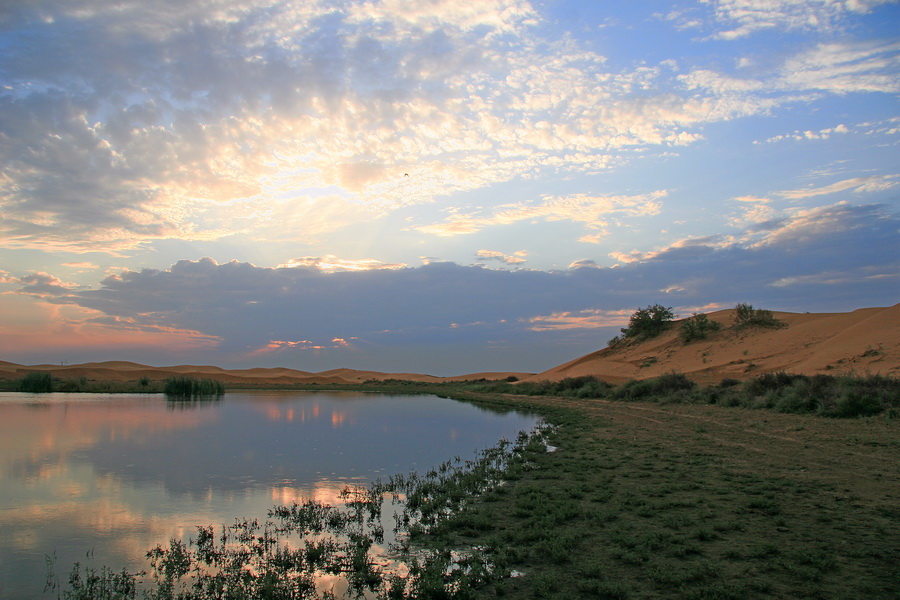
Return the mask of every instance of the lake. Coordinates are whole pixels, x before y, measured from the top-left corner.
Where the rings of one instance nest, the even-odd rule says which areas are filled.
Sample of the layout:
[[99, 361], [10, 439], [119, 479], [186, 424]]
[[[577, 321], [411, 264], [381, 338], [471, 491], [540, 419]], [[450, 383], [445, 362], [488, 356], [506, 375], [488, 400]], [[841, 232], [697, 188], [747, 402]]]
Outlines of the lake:
[[538, 418], [528, 414], [495, 411], [431, 395], [399, 395], [346, 392], [333, 393], [256, 391], [227, 393], [220, 401], [172, 402], [157, 394], [0, 394], [0, 598], [45, 598], [46, 556], [55, 557], [56, 575], [64, 582], [73, 563], [136, 570], [147, 569], [146, 551], [171, 539], [196, 536], [196, 526], [231, 524], [238, 518], [264, 518], [273, 506], [312, 499], [337, 505], [341, 489], [348, 485], [364, 485], [378, 478], [415, 470], [424, 472], [456, 456], [473, 459], [475, 452], [534, 428]]

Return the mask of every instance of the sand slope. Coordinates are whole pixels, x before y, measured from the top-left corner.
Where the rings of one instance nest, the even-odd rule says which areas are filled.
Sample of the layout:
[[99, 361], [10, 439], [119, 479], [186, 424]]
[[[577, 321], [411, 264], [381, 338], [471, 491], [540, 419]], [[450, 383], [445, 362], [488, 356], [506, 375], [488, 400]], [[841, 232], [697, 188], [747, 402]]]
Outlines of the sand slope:
[[722, 324], [722, 329], [705, 339], [685, 344], [678, 337], [679, 322], [658, 337], [639, 343], [630, 343], [598, 351], [533, 376], [529, 380], [556, 380], [568, 377], [592, 375], [614, 383], [634, 379], [643, 379], [674, 371], [683, 373], [702, 383], [715, 383], [724, 378], [744, 379], [763, 373], [785, 371], [810, 375], [820, 373], [838, 374], [847, 373], [900, 376], [900, 304], [885, 308], [866, 308], [847, 313], [796, 313], [774, 312], [775, 317], [788, 324], [783, 329], [747, 328], [738, 330], [733, 327], [733, 309], [709, 313], [709, 318]]

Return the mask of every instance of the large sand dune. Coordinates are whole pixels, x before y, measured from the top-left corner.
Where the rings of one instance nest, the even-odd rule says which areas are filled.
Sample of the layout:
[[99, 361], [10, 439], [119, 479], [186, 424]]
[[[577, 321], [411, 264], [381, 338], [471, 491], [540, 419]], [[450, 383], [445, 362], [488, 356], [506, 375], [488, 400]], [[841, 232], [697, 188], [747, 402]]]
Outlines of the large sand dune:
[[515, 372], [485, 372], [446, 377], [409, 373], [388, 373], [341, 368], [316, 373], [285, 368], [257, 368], [228, 370], [213, 366], [189, 365], [155, 367], [124, 361], [95, 362], [71, 365], [21, 365], [0, 360], [0, 379], [17, 379], [32, 371], [48, 371], [60, 379], [84, 378], [103, 381], [134, 381], [144, 378], [159, 380], [178, 375], [217, 379], [225, 383], [265, 385], [352, 384], [373, 380], [404, 380], [432, 382], [487, 379], [499, 380], [511, 377], [527, 380], [556, 380], [568, 377], [592, 375], [613, 383], [653, 377], [672, 371], [683, 373], [702, 383], [716, 383], [725, 378], [743, 379], [770, 372], [785, 371], [810, 375], [821, 373], [837, 374], [848, 373], [900, 376], [900, 308], [899, 304], [888, 308], [867, 308], [845, 313], [773, 313], [788, 327], [777, 329], [733, 327], [734, 310], [724, 310], [708, 314], [723, 327], [705, 339], [685, 344], [679, 339], [677, 322], [660, 336], [638, 343], [628, 343], [600, 350], [538, 374]]
[[682, 373], [701, 383], [715, 383], [725, 378], [745, 379], [759, 374], [781, 371], [810, 375], [855, 373], [860, 375], [873, 374], [900, 376], [900, 304], [886, 308], [866, 308], [847, 313], [796, 313], [774, 312], [776, 318], [786, 323], [787, 327], [775, 329], [755, 327], [737, 329], [733, 327], [734, 309], [709, 313], [710, 319], [720, 323], [722, 328], [705, 339], [684, 344], [680, 339], [678, 321], [660, 336], [638, 343], [627, 343], [595, 352], [533, 376], [531, 380], [556, 380], [568, 377], [592, 375], [614, 383], [632, 379], [645, 379], [674, 371]]

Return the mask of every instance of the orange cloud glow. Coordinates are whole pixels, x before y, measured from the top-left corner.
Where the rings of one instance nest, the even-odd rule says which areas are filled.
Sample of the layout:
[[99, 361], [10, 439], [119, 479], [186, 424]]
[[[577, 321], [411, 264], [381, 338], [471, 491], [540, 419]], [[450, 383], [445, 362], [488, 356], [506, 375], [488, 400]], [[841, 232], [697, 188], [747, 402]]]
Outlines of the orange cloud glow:
[[570, 311], [553, 313], [546, 316], [539, 316], [528, 319], [529, 329], [536, 331], [544, 331], [570, 329], [589, 329], [613, 326], [628, 325], [630, 311], [620, 310], [613, 311], [595, 310]]

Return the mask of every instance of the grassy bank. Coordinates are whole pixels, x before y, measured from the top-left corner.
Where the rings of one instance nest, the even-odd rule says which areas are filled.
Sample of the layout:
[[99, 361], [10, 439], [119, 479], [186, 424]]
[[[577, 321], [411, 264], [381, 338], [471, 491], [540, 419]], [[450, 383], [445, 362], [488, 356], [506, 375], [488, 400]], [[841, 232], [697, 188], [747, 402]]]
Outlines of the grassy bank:
[[488, 547], [497, 563], [526, 575], [503, 580], [479, 592], [478, 597], [547, 598], [673, 598], [696, 599], [798, 598], [895, 598], [900, 596], [900, 511], [896, 505], [900, 484], [896, 468], [900, 455], [897, 421], [880, 417], [847, 421], [720, 407], [611, 402], [553, 397], [513, 398], [507, 401], [543, 410], [558, 426], [551, 439], [557, 451], [534, 456], [531, 467], [510, 474], [509, 484], [487, 493], [468, 509], [446, 522], [436, 534], [444, 543]]

